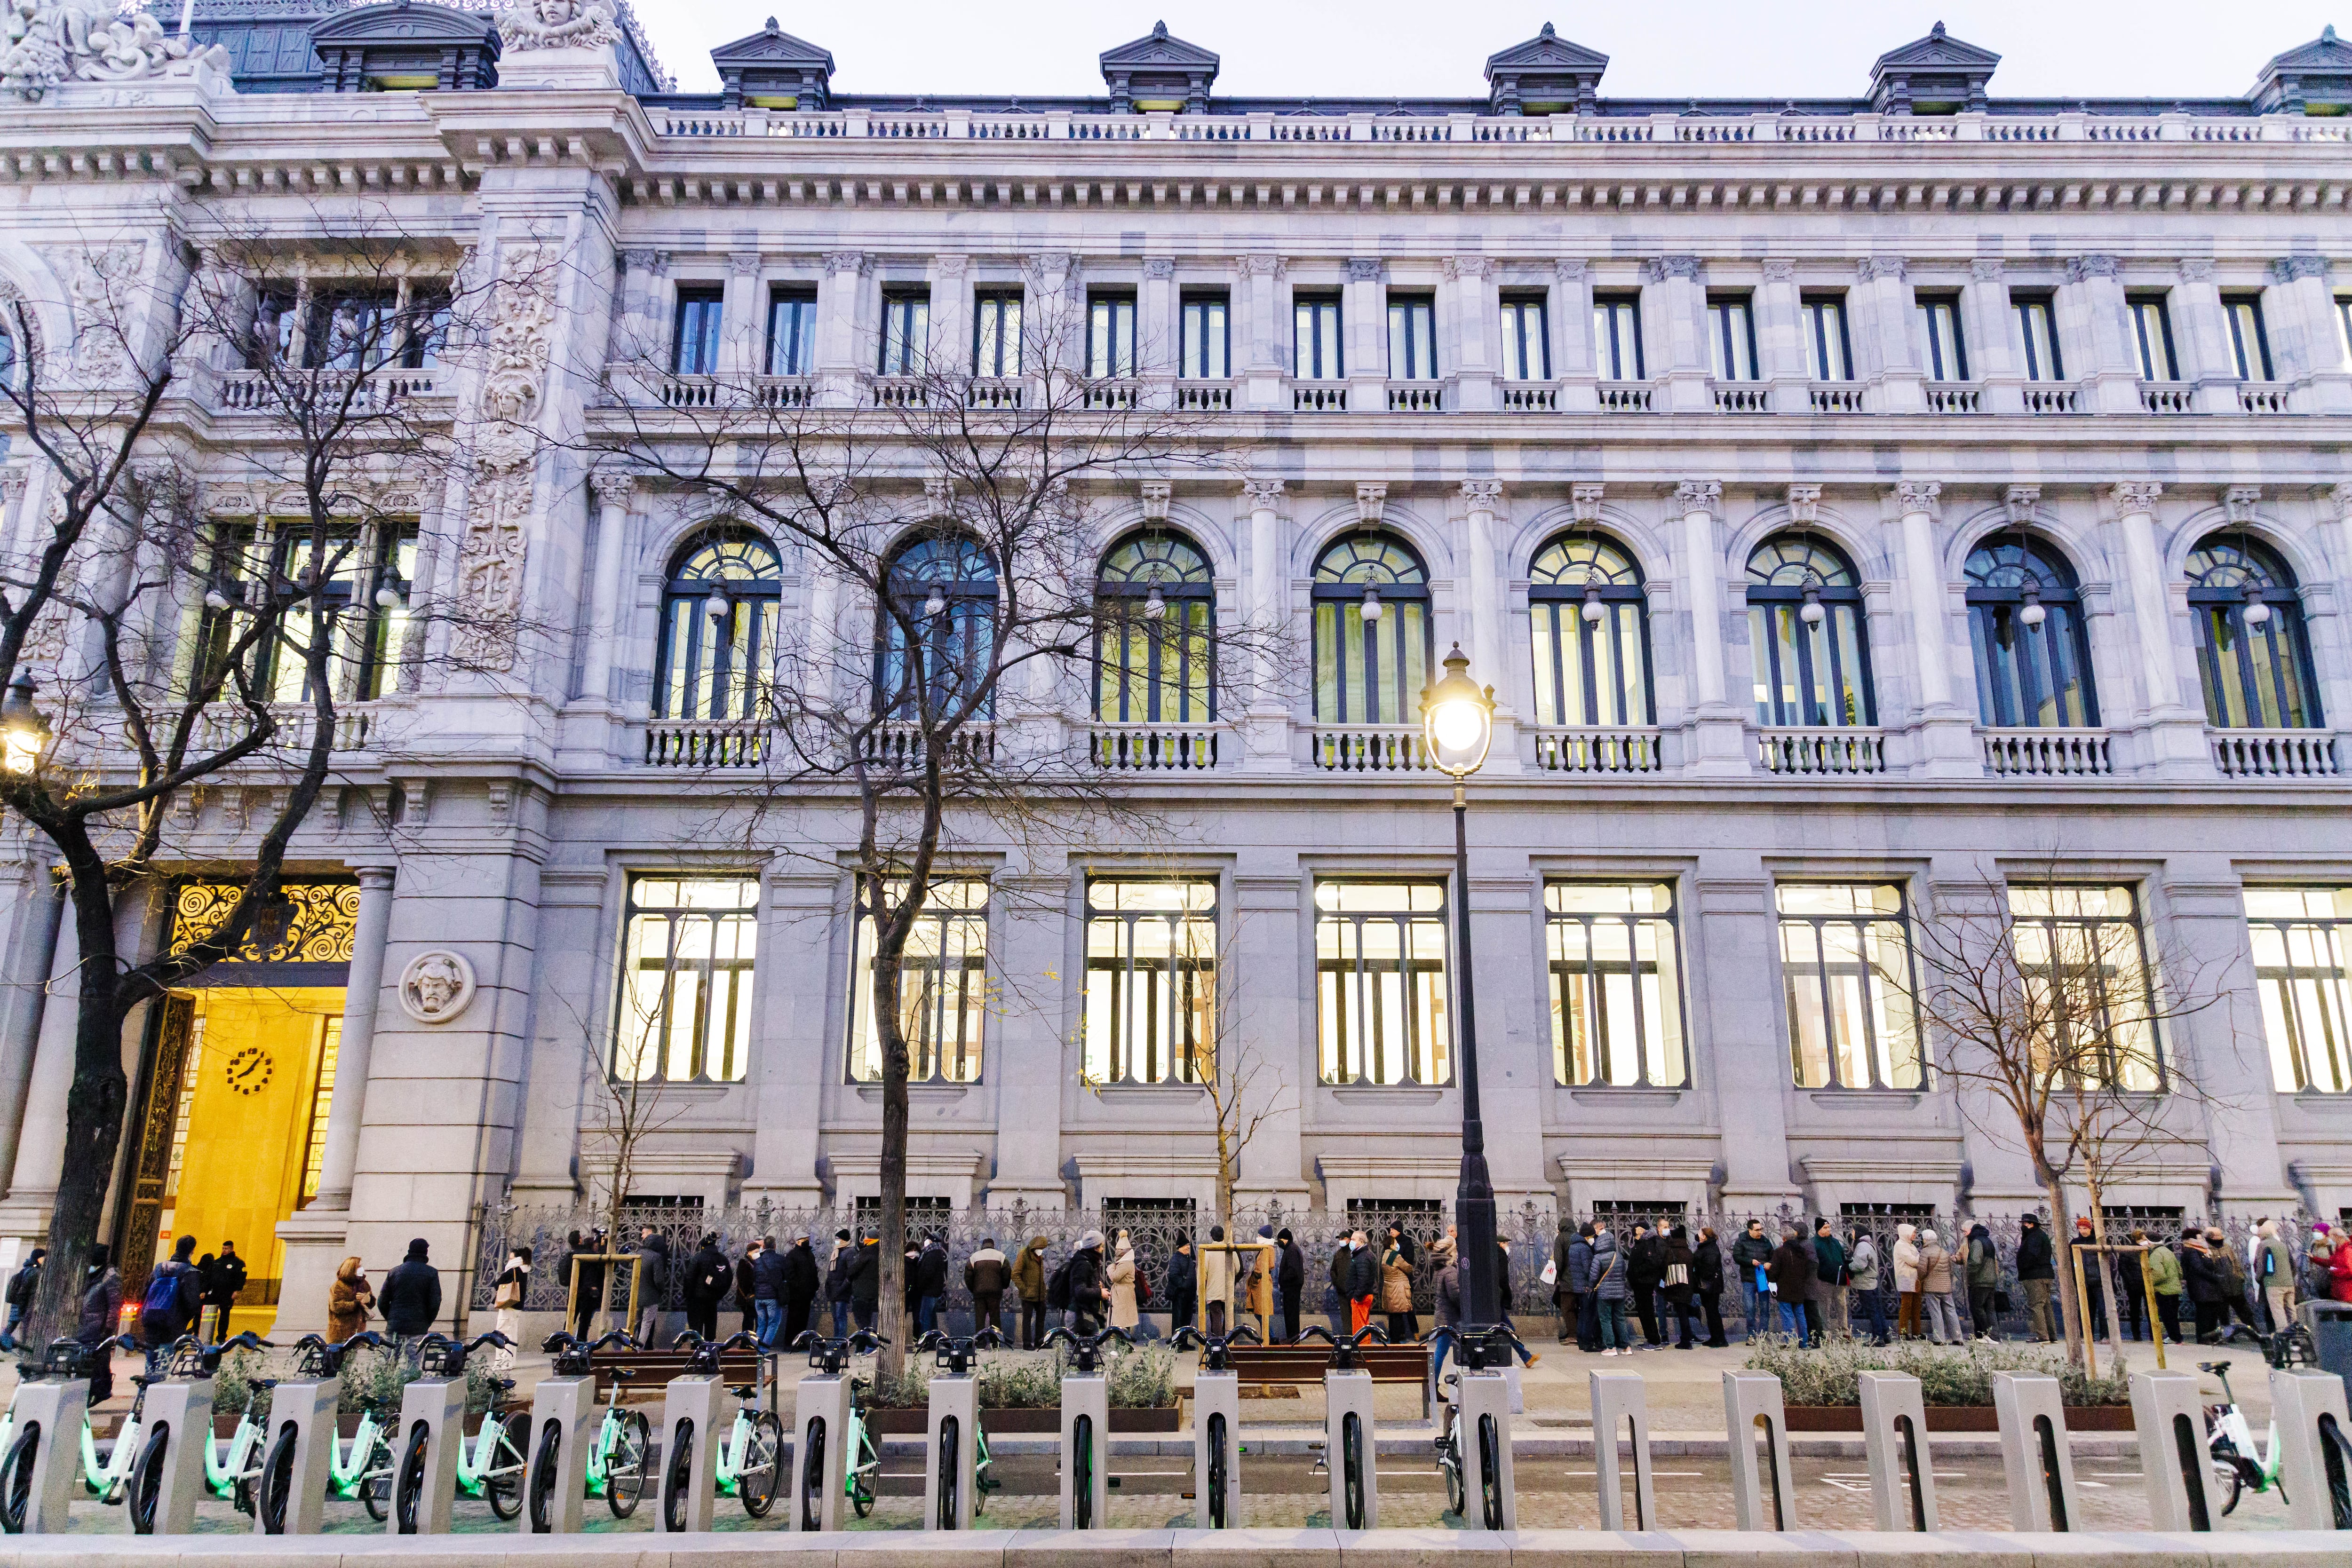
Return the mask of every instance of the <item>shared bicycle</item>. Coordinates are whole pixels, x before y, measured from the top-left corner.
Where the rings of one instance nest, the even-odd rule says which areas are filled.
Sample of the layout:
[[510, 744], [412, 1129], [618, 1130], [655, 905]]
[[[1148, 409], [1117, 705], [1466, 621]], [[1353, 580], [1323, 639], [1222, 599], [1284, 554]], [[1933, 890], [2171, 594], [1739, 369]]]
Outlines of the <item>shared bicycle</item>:
[[[1075, 1526], [1081, 1530], [1094, 1528], [1093, 1510], [1095, 1436], [1090, 1416], [1081, 1414], [1076, 1418], [1071, 1430], [1071, 1480]], [[1084, 1375], [1103, 1369], [1104, 1345], [1113, 1340], [1131, 1348], [1133, 1341], [1124, 1329], [1110, 1327], [1090, 1335], [1080, 1335], [1065, 1327], [1055, 1327], [1044, 1336], [1040, 1347], [1061, 1342], [1071, 1346], [1071, 1370]]]
[[[1003, 1348], [1002, 1333], [992, 1327], [968, 1337], [953, 1337], [935, 1329], [918, 1340], [916, 1349], [934, 1352], [936, 1367], [956, 1377], [971, 1374], [981, 1350]], [[938, 1458], [937, 1523], [942, 1530], [961, 1527], [960, 1436], [952, 1415], [942, 1423]], [[984, 1513], [987, 1497], [1003, 1486], [994, 1474], [984, 1427], [975, 1415], [974, 1495], [971, 1500], [971, 1517], [976, 1520]]]
[[[467, 1496], [488, 1498], [494, 1514], [501, 1521], [513, 1521], [521, 1512], [529, 1427], [527, 1414], [508, 1408], [507, 1396], [514, 1387], [513, 1378], [491, 1379], [492, 1400], [469, 1447], [461, 1435], [457, 1449], [457, 1488]], [[415, 1533], [422, 1507], [427, 1460], [428, 1428], [422, 1421], [412, 1424], [394, 1487], [394, 1503], [403, 1533]], [[425, 1375], [463, 1380], [467, 1356], [486, 1345], [509, 1350], [513, 1342], [495, 1331], [463, 1343], [436, 1333], [425, 1335], [418, 1346], [420, 1370]]]
[[[879, 1458], [866, 1425], [864, 1394], [871, 1386], [870, 1380], [852, 1375], [847, 1381], [849, 1398], [848, 1431], [843, 1436], [847, 1460], [843, 1489], [858, 1518], [870, 1518], [877, 1493]], [[888, 1343], [868, 1330], [860, 1330], [845, 1339], [825, 1339], [808, 1329], [787, 1348], [809, 1353], [809, 1367], [833, 1376], [841, 1375], [854, 1355], [872, 1354]], [[809, 1452], [800, 1468], [803, 1477], [800, 1500], [803, 1530], [817, 1530], [821, 1520], [821, 1490], [825, 1466], [826, 1434], [818, 1427], [809, 1436]]]
[[2214, 1488], [2227, 1494], [2221, 1511], [2225, 1515], [2233, 1511], [2247, 1489], [2260, 1495], [2275, 1490], [2284, 1502], [2287, 1499], [2282, 1475], [2283, 1448], [2274, 1419], [2269, 1427], [2267, 1447], [2257, 1447], [2249, 1423], [2236, 1403], [2229, 1383], [2229, 1361], [2198, 1363], [2200, 1371], [2217, 1376], [2222, 1386], [2222, 1402], [2206, 1408]]
[[[728, 1387], [739, 1403], [732, 1427], [717, 1446], [713, 1459], [718, 1495], [737, 1498], [751, 1519], [767, 1517], [781, 1488], [782, 1429], [775, 1412], [755, 1408], [759, 1392], [756, 1383]], [[677, 1336], [673, 1348], [689, 1352], [688, 1375], [717, 1376], [722, 1373], [721, 1356], [730, 1350], [759, 1350], [757, 1335], [743, 1331], [719, 1342], [706, 1341], [690, 1330]], [[690, 1475], [691, 1448], [686, 1444], [672, 1443], [670, 1484], [666, 1490], [672, 1510], [672, 1529], [683, 1529], [683, 1500]]]
[[[1461, 1374], [1504, 1367], [1514, 1354], [1527, 1354], [1525, 1346], [1509, 1328], [1499, 1325], [1488, 1329], [1466, 1332], [1449, 1328], [1435, 1330], [1427, 1339], [1433, 1345], [1450, 1344], [1456, 1352], [1454, 1371], [1440, 1375], [1441, 1428], [1433, 1442], [1438, 1466], [1445, 1479], [1448, 1512], [1465, 1519], [1468, 1501], [1468, 1468], [1459, 1420], [1459, 1400], [1447, 1395], [1447, 1388], [1459, 1392]], [[1502, 1530], [1504, 1514], [1501, 1480], [1501, 1458], [1507, 1437], [1491, 1414], [1480, 1416], [1476, 1435], [1478, 1486], [1483, 1521], [1488, 1530]]]
[[[121, 1502], [137, 1448], [146, 1387], [161, 1378], [139, 1375], [132, 1379], [138, 1392], [106, 1461], [100, 1461], [87, 1410], [79, 1435], [81, 1476], [89, 1494], [110, 1505]], [[29, 1510], [32, 1472], [41, 1437], [38, 1423], [27, 1422], [17, 1431], [14, 1396], [5, 1415], [0, 1415], [0, 1530], [20, 1534]], [[33, 1381], [85, 1379], [93, 1375], [99, 1356], [110, 1355], [114, 1349], [140, 1350], [137, 1340], [121, 1335], [87, 1347], [72, 1337], [54, 1339], [42, 1357], [20, 1360], [18, 1391]]]
[[[602, 1497], [615, 1518], [628, 1519], [635, 1511], [645, 1491], [651, 1440], [650, 1422], [642, 1411], [623, 1408], [620, 1402], [625, 1385], [635, 1377], [635, 1368], [618, 1364], [608, 1369], [611, 1380], [604, 1411], [586, 1458], [586, 1497]], [[613, 1345], [631, 1352], [641, 1348], [626, 1331], [613, 1331], [589, 1344], [562, 1331], [549, 1336], [541, 1348], [553, 1357], [551, 1375], [576, 1377], [593, 1375], [593, 1354]], [[562, 1433], [551, 1422], [541, 1435], [532, 1464], [529, 1500], [533, 1531], [543, 1533], [553, 1527], [552, 1504]]]
[[[208, 1427], [194, 1436], [204, 1444], [205, 1486], [213, 1497], [226, 1500], [249, 1491], [263, 1471], [259, 1458], [264, 1425], [256, 1414], [264, 1401], [249, 1396], [230, 1437], [223, 1442], [215, 1440]], [[127, 1493], [128, 1511], [135, 1533], [152, 1533], [173, 1436], [169, 1429], [152, 1430], [133, 1463]], [[262, 1351], [275, 1346], [248, 1331], [218, 1344], [205, 1346], [194, 1335], [184, 1336], [173, 1344], [167, 1371], [170, 1377], [190, 1380], [212, 1380], [225, 1356], [231, 1350]], [[250, 1385], [257, 1396], [271, 1385], [270, 1380], [257, 1380]]]

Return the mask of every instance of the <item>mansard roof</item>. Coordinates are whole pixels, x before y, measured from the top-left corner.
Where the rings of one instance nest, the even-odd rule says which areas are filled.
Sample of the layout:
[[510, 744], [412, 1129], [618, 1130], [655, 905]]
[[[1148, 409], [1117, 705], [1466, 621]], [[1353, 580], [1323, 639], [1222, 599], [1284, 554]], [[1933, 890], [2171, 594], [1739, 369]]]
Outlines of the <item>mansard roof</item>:
[[386, 3], [360, 6], [313, 22], [310, 30], [315, 46], [384, 43], [423, 46], [446, 43], [478, 45], [488, 39], [494, 54], [499, 47], [496, 18], [488, 13], [462, 11], [414, 0], [390, 0]]
[[1219, 70], [1220, 59], [1215, 53], [1170, 34], [1163, 20], [1149, 35], [1105, 51], [1097, 57], [1115, 112], [1134, 112], [1139, 106], [1181, 105], [1185, 110], [1197, 113], [1207, 111], [1209, 90]]
[[410, 0], [392, 0], [387, 4], [365, 5], [315, 22], [310, 28], [311, 45], [322, 66], [323, 91], [356, 92], [391, 89], [458, 90], [496, 87], [501, 46], [495, 16], [482, 12], [467, 12]]
[[1917, 108], [1982, 110], [1987, 108], [1986, 87], [2001, 57], [1993, 52], [1950, 37], [1939, 20], [1927, 36], [1886, 52], [1873, 64], [1868, 106], [1878, 113], [1908, 114]]
[[1220, 57], [1213, 51], [1171, 35], [1164, 21], [1159, 21], [1149, 35], [1101, 52], [1097, 61], [1106, 71], [1114, 67], [1152, 67], [1204, 68], [1213, 73], [1220, 65]]
[[714, 48], [709, 56], [719, 67], [751, 65], [814, 67], [829, 76], [836, 68], [834, 57], [827, 49], [782, 31], [775, 17], [769, 16], [761, 31]]
[[1568, 105], [1586, 111], [1593, 106], [1599, 82], [1610, 57], [1559, 37], [1552, 24], [1547, 21], [1536, 37], [1498, 52], [1487, 58], [1484, 73], [1490, 85], [1489, 106], [1497, 114], [1523, 113], [1527, 106]]
[[2315, 104], [2335, 108], [2352, 108], [2352, 47], [2338, 38], [2331, 24], [2315, 40], [2279, 54], [2264, 64], [2249, 96], [2257, 112], [2305, 112]]
[[801, 110], [822, 110], [830, 107], [830, 78], [835, 68], [834, 57], [824, 47], [782, 31], [775, 16], [769, 16], [762, 31], [716, 47], [709, 56], [721, 79], [723, 101], [728, 108], [740, 107], [746, 102], [785, 103]]

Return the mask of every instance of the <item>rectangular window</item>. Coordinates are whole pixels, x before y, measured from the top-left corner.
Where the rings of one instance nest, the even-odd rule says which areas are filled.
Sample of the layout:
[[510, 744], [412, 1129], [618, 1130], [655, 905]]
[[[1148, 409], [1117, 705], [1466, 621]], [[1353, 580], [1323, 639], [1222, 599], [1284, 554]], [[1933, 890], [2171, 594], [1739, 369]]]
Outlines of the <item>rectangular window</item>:
[[245, 359], [245, 369], [261, 369], [266, 358], [284, 365], [293, 360], [299, 316], [299, 287], [291, 283], [265, 284], [257, 290], [254, 329]]
[[1679, 987], [1678, 940], [1673, 883], [1619, 884], [1554, 882], [1544, 888], [1555, 1081], [1566, 1085], [1684, 1086], [1688, 1080]]
[[629, 878], [612, 1076], [618, 1082], [740, 1082], [746, 1076], [751, 1039], [753, 976], [760, 883], [754, 877], [699, 878], [656, 874]]
[[883, 300], [883, 322], [877, 373], [887, 376], [922, 375], [927, 370], [929, 333], [929, 298], [927, 291], [887, 292]]
[[2352, 1093], [2352, 887], [2321, 888], [2246, 888], [2244, 896], [2263, 1026], [2278, 1092]]
[[[348, 701], [372, 701], [393, 691], [405, 646], [418, 544], [418, 524], [414, 520], [388, 520], [372, 528], [331, 531], [320, 542], [306, 521], [270, 519], [267, 524], [228, 520], [211, 524], [205, 585], [228, 601], [225, 608], [201, 611], [191, 679], [211, 679], [246, 629], [252, 606], [308, 573], [319, 576], [317, 608], [329, 633], [327, 668], [336, 696]], [[252, 649], [247, 671], [270, 701], [310, 702], [308, 652], [312, 618], [304, 612], [284, 617], [276, 642]]]
[[2100, 1083], [2128, 1091], [2155, 1092], [2164, 1086], [2152, 985], [2133, 888], [2126, 885], [2088, 886], [2042, 883], [2010, 887], [2011, 934], [2025, 999], [2038, 1021], [2036, 1049], [2046, 1053], [2050, 1074], [2061, 1083]]
[[1316, 884], [1319, 1076], [1325, 1084], [1444, 1084], [1452, 1082], [1446, 966], [1446, 884], [1442, 882], [1319, 882]]
[[1186, 295], [1181, 307], [1181, 377], [1191, 380], [1226, 380], [1230, 377], [1229, 358], [1228, 298], [1223, 293]]
[[973, 375], [997, 379], [1020, 375], [1023, 362], [1023, 296], [1017, 291], [983, 292], [975, 296]]
[[454, 312], [450, 291], [446, 287], [413, 287], [404, 310], [400, 364], [404, 368], [416, 369], [436, 367], [446, 350]]
[[814, 288], [793, 287], [774, 289], [770, 298], [767, 373], [777, 376], [805, 376], [813, 373], [817, 301]]
[[[987, 989], [988, 883], [980, 879], [933, 881], [903, 954], [898, 997], [900, 1026], [908, 1049], [910, 1082], [979, 1082]], [[848, 1075], [856, 1082], [880, 1082], [882, 1075], [881, 1040], [873, 1008], [872, 971], [877, 936], [865, 890], [861, 888], [852, 970], [852, 1029]], [[904, 887], [893, 886], [892, 897], [903, 896]]]
[[2158, 295], [2132, 298], [2127, 303], [2142, 380], [2149, 382], [2171, 382], [2179, 379], [2178, 363], [2165, 297]]
[[2046, 298], [2023, 298], [2011, 300], [2022, 342], [2026, 380], [2032, 382], [2056, 382], [2063, 379], [2053, 301]]
[[397, 291], [388, 288], [345, 288], [313, 292], [306, 322], [303, 361], [308, 368], [352, 371], [371, 371], [396, 361], [404, 346], [404, 323], [399, 314]]
[[1389, 380], [1434, 380], [1438, 375], [1434, 348], [1434, 300], [1424, 297], [1391, 296], [1387, 302], [1389, 341]]
[[1506, 298], [1501, 301], [1504, 376], [1510, 381], [1549, 381], [1552, 375], [1549, 358], [1548, 313], [1545, 300], [1538, 297]]
[[1781, 962], [1795, 1084], [1809, 1089], [1919, 1089], [1925, 1077], [1914, 1004], [1916, 986], [1903, 885], [1781, 883], [1776, 889]]
[[673, 371], [679, 374], [716, 374], [723, 312], [723, 290], [718, 287], [679, 288], [677, 296], [674, 342]]
[[1717, 381], [1753, 381], [1759, 379], [1758, 361], [1750, 301], [1745, 295], [1711, 298], [1708, 303], [1710, 350], [1714, 375]]
[[1294, 378], [1300, 380], [1337, 380], [1344, 376], [1341, 338], [1341, 307], [1338, 296], [1301, 296], [1296, 299], [1294, 308]]
[[1645, 379], [1638, 295], [1594, 297], [1594, 343], [1599, 377], [1608, 381], [1640, 381]]
[[2229, 325], [2236, 373], [2242, 381], [2270, 382], [2274, 378], [2260, 297], [2252, 295], [2224, 297], [2223, 305]]
[[1924, 297], [1916, 303], [1925, 367], [1931, 382], [1966, 382], [1969, 377], [1960, 322], [1958, 299], [1955, 297]]
[[323, 1166], [324, 1140], [331, 1112], [343, 1019], [339, 1016], [321, 1019], [310, 1117], [308, 1121], [303, 1167], [297, 1208], [306, 1207], [319, 1194]]
[[1844, 300], [1841, 295], [1805, 296], [1801, 306], [1812, 379], [1817, 382], [1844, 382], [1853, 380], [1853, 367]]
[[1088, 375], [1097, 380], [1130, 378], [1136, 374], [1136, 300], [1131, 295], [1097, 295], [1089, 300], [1088, 341]]
[[1214, 1075], [1217, 883], [1210, 879], [1161, 881], [1095, 880], [1088, 883], [1085, 998], [1084, 1071], [1088, 1084], [1198, 1082]]
[[2352, 369], [2352, 295], [2335, 297], [2336, 321], [2338, 330], [2339, 368]]

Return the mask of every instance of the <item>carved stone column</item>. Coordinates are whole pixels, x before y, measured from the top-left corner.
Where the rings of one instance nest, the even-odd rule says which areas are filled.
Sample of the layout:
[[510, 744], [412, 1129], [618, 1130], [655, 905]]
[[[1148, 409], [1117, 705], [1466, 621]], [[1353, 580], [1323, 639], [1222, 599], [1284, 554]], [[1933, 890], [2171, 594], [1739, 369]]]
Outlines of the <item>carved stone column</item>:
[[583, 653], [582, 695], [586, 704], [610, 706], [617, 701], [612, 689], [616, 653], [624, 643], [619, 600], [624, 579], [629, 506], [636, 476], [625, 469], [605, 467], [593, 471], [589, 481], [596, 503], [597, 530], [587, 639]]
[[1288, 336], [1282, 318], [1286, 292], [1282, 257], [1263, 252], [1242, 256], [1242, 310], [1245, 334], [1241, 344], [1240, 371], [1245, 381], [1247, 406], [1272, 409], [1287, 406], [1286, 383], [1291, 371], [1284, 353]]
[[2323, 256], [2305, 254], [2278, 259], [2272, 264], [2273, 285], [2265, 298], [2277, 302], [2265, 319], [2274, 356], [2285, 361], [2275, 366], [2282, 380], [2293, 380], [2295, 413], [2336, 415], [2352, 411], [2352, 368], [2347, 368], [2343, 333], [2337, 323], [2336, 300], [2328, 282], [2328, 262]]
[[2164, 488], [2158, 482], [2117, 483], [2110, 492], [2123, 544], [2136, 643], [2138, 647], [2142, 696], [2133, 718], [2139, 736], [2137, 764], [2142, 770], [2192, 776], [2209, 773], [2211, 768], [2201, 711], [2187, 707], [2182, 699], [2174, 643], [2171, 602], [2155, 529], [2154, 508]]
[[1776, 413], [1802, 413], [1808, 409], [1811, 368], [1794, 260], [1769, 258], [1763, 264], [1763, 281], [1755, 297], [1755, 320], [1760, 375], [1771, 385], [1771, 406]]
[[816, 365], [820, 379], [819, 398], [825, 407], [856, 407], [861, 373], [872, 368], [861, 350], [865, 344], [867, 310], [865, 300], [873, 257], [861, 251], [829, 252], [824, 258], [824, 272], [819, 286]]
[[1911, 720], [1915, 738], [1914, 770], [1928, 777], [1967, 778], [1980, 775], [1972, 716], [1954, 706], [1945, 612], [1947, 592], [1933, 528], [1940, 504], [1940, 484], [1905, 480], [1887, 494], [1888, 504], [1899, 516], [1900, 562], [1917, 677], [1917, 705]]
[[2191, 409], [2197, 413], [2234, 414], [2240, 413], [2238, 395], [2241, 384], [2213, 264], [2208, 257], [2189, 257], [2179, 262], [2179, 284], [2170, 291], [2169, 313], [2180, 377], [2192, 384]]
[[1711, 367], [1706, 337], [1706, 307], [1699, 257], [1693, 256], [1667, 256], [1652, 258], [1645, 266], [1643, 297], [1643, 330], [1651, 379], [1660, 384], [1659, 406], [1672, 412], [1706, 412], [1712, 409]]
[[1385, 323], [1385, 297], [1383, 263], [1378, 258], [1355, 257], [1347, 262], [1348, 279], [1342, 296], [1342, 335], [1345, 347], [1344, 371], [1349, 382], [1349, 408], [1359, 413], [1384, 412], [1389, 371]]
[[[1982, 386], [1986, 413], [2022, 415], [2025, 410], [2023, 371], [2012, 341], [2014, 330], [2003, 262], [1996, 257], [1979, 257], [1971, 262], [1969, 280], [1961, 292], [1963, 350], [1970, 377]], [[1908, 339], [1918, 330], [1907, 313], [1903, 329]], [[1914, 351], [1925, 355], [1925, 345], [1914, 342]]]
[[2058, 297], [2056, 315], [2063, 353], [2072, 358], [2063, 368], [2079, 384], [2084, 411], [2106, 413], [2140, 413], [2137, 354], [2121, 280], [2121, 265], [2114, 256], [2089, 255], [2070, 258]]
[[1593, 326], [1592, 289], [1587, 263], [1582, 258], [1561, 258], [1555, 261], [1549, 327], [1551, 342], [1551, 373], [1559, 385], [1559, 407], [1564, 413], [1596, 413], [1599, 408]]
[[1485, 255], [1448, 256], [1444, 265], [1451, 296], [1454, 335], [1452, 375], [1457, 390], [1456, 406], [1466, 411], [1486, 411], [1496, 407], [1496, 353], [1498, 343], [1498, 308], [1494, 259]]
[[1916, 340], [1914, 298], [1903, 257], [1880, 256], [1864, 257], [1858, 268], [1857, 352], [1865, 357], [1867, 368], [1858, 367], [1873, 383], [1869, 405], [1875, 413], [1915, 413], [1927, 412], [1924, 382]]
[[1461, 492], [1466, 511], [1468, 555], [1466, 601], [1473, 679], [1494, 689], [1497, 706], [1487, 768], [1496, 771], [1517, 771], [1519, 761], [1516, 710], [1511, 699], [1514, 684], [1505, 664], [1504, 643], [1505, 611], [1499, 545], [1503, 487], [1497, 480], [1473, 480], [1463, 483]]
[[1681, 482], [1674, 496], [1684, 525], [1677, 565], [1680, 588], [1691, 607], [1690, 677], [1686, 687], [1691, 716], [1691, 741], [1685, 759], [1686, 771], [1704, 776], [1743, 776], [1751, 772], [1744, 716], [1727, 701], [1720, 550], [1715, 535], [1722, 499], [1722, 484], [1709, 479]]
[[1137, 308], [1136, 371], [1143, 383], [1146, 406], [1165, 410], [1174, 407], [1173, 384], [1181, 370], [1181, 310], [1179, 292], [1174, 280], [1175, 262], [1171, 257], [1146, 257]]
[[1252, 767], [1284, 769], [1289, 761], [1289, 713], [1279, 701], [1277, 647], [1288, 631], [1286, 560], [1279, 508], [1286, 483], [1277, 478], [1254, 478], [1244, 483], [1243, 494], [1249, 518], [1249, 544], [1247, 615], [1257, 645], [1252, 662], [1253, 690], [1245, 716], [1248, 757]]

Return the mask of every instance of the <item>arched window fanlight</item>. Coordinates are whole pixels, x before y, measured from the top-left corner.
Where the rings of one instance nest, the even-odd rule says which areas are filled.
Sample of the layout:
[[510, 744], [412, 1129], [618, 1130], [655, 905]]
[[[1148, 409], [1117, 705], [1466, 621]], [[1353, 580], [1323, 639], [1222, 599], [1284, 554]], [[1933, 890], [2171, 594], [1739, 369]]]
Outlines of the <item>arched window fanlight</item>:
[[1747, 591], [1757, 720], [1760, 725], [1784, 727], [1871, 727], [1875, 723], [1861, 594], [1852, 565], [1832, 546], [1806, 535], [1782, 534], [1765, 540], [1750, 554]]
[[994, 691], [982, 689], [992, 657], [999, 602], [997, 571], [986, 551], [968, 535], [940, 531], [915, 540], [893, 556], [887, 576], [892, 612], [882, 615], [877, 698], [886, 716], [901, 720], [956, 716], [978, 718], [992, 717]]
[[2294, 576], [2280, 555], [2249, 534], [2233, 532], [2209, 536], [2191, 552], [2187, 564], [2189, 606], [2197, 621], [2200, 671], [2210, 726], [2226, 728], [2317, 728], [2324, 725], [2305, 623]]
[[2031, 535], [2006, 531], [1988, 537], [1976, 547], [1965, 563], [1971, 647], [1981, 724], [1989, 727], [2086, 727], [2099, 723], [2087, 639], [2074, 575], [2062, 556]]
[[1322, 725], [1419, 725], [1419, 699], [1433, 657], [1427, 570], [1416, 553], [1400, 538], [1384, 531], [1371, 530], [1344, 537], [1326, 549], [1316, 566], [1313, 588], [1316, 718]]
[[1645, 593], [1639, 568], [1626, 552], [1611, 539], [1582, 533], [1556, 537], [1538, 552], [1530, 567], [1529, 592], [1537, 722], [1543, 725], [1632, 727], [1655, 724]]
[[658, 716], [691, 720], [735, 720], [759, 717], [772, 660], [782, 587], [781, 559], [769, 540], [749, 529], [730, 528], [702, 535], [678, 553], [665, 585], [662, 642], [656, 686]]
[[1096, 717], [1105, 724], [1202, 724], [1214, 720], [1213, 635], [1213, 579], [1206, 558], [1189, 538], [1160, 528], [1128, 535], [1107, 553], [1099, 569], [1097, 595]]

